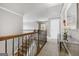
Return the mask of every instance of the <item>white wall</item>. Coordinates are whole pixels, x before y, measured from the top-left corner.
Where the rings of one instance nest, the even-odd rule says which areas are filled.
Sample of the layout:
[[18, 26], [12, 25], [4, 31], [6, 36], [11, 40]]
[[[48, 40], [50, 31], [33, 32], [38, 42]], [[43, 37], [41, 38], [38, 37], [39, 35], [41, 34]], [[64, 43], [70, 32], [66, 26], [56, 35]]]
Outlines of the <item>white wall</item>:
[[33, 31], [33, 30], [38, 28], [38, 25], [36, 20], [34, 19], [28, 19], [27, 15], [25, 14], [23, 17], [23, 31], [26, 32]]
[[75, 3], [73, 3], [70, 7], [67, 12], [67, 16], [68, 24], [70, 27], [70, 29], [77, 29], [77, 4]]
[[0, 35], [9, 34], [18, 33], [22, 32], [23, 28], [22, 30], [23, 27], [22, 26], [23, 22], [22, 17], [18, 16], [15, 15], [6, 11], [0, 9]]
[[[22, 33], [23, 29], [23, 21], [22, 17], [16, 15], [8, 12], [1, 9], [0, 10], [0, 37], [2, 35], [13, 34], [18, 33]], [[8, 42], [8, 47], [7, 45], [8, 49], [8, 54], [11, 55], [12, 51], [12, 39], [10, 40], [8, 40], [7, 44]], [[4, 41], [0, 41], [0, 53], [4, 53], [5, 51], [5, 43], [4, 45], [5, 42]], [[14, 42], [15, 48], [16, 51], [17, 47], [17, 39], [15, 39], [15, 44]]]

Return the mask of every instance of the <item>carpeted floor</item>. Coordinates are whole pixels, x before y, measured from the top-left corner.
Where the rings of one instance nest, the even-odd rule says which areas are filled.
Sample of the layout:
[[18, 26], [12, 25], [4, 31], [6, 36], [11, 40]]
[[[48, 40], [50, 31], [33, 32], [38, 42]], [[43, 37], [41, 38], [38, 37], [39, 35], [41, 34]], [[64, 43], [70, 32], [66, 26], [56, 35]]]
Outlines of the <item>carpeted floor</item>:
[[39, 56], [58, 56], [59, 54], [59, 53], [57, 44], [58, 43], [53, 40], [49, 41], [48, 41], [41, 51], [38, 55]]

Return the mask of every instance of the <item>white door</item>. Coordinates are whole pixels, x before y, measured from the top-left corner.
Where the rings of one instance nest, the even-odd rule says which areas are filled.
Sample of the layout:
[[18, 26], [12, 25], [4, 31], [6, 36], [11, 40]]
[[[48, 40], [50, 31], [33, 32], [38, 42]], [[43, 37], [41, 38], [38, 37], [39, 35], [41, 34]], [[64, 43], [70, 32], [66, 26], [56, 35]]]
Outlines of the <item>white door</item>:
[[53, 20], [54, 19], [50, 20], [50, 35], [52, 39], [57, 39], [57, 37], [59, 33], [59, 19], [55, 19]]

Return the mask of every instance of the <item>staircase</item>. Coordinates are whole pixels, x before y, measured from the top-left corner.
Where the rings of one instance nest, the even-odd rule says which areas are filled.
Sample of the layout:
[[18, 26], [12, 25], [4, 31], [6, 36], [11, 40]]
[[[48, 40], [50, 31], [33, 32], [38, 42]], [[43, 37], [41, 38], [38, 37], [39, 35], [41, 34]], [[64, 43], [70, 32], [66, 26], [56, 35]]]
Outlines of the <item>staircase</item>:
[[24, 41], [22, 45], [18, 48], [16, 54], [15, 52], [15, 56], [27, 56], [29, 53], [29, 49], [33, 42], [33, 40], [31, 36], [29, 38]]
[[27, 40], [25, 43], [24, 42], [22, 46], [20, 46], [20, 47], [15, 54], [15, 56], [22, 56], [27, 55], [27, 50], [28, 50], [30, 45], [31, 45], [32, 42], [27, 43]]

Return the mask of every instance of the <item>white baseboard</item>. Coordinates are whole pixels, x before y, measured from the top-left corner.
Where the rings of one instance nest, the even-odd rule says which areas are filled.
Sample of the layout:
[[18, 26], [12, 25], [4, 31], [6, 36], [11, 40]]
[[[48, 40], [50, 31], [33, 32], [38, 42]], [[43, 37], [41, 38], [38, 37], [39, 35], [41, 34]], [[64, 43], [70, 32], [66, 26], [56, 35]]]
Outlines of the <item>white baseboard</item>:
[[48, 36], [47, 37], [47, 41], [53, 42], [57, 42], [57, 39], [54, 39]]

